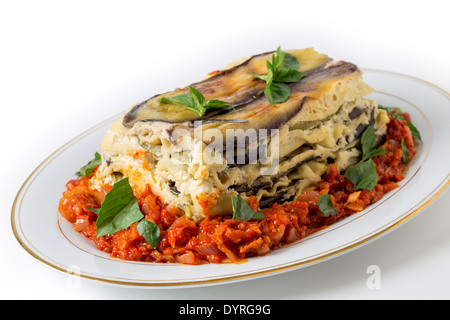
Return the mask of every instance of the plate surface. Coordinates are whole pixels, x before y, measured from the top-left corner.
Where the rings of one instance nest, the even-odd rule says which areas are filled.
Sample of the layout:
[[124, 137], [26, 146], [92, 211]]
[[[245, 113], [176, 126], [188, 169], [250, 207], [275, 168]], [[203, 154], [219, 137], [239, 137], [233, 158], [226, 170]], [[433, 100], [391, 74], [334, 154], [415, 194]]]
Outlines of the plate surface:
[[397, 189], [385, 195], [383, 199], [361, 212], [343, 220], [309, 237], [264, 256], [251, 258], [244, 264], [213, 264], [194, 266], [123, 261], [111, 258], [105, 253], [98, 251], [93, 244], [72, 229], [72, 225], [60, 216], [57, 209], [66, 182], [74, 177], [74, 172], [91, 159], [95, 151], [99, 151], [100, 141], [118, 115], [99, 124], [70, 141], [52, 154], [31, 174], [17, 194], [12, 210], [11, 223], [15, 237], [26, 251], [39, 261], [59, 271], [110, 284], [138, 287], [187, 287], [227, 283], [267, 276], [311, 265], [340, 255], [362, 246], [393, 230], [416, 215], [440, 195], [449, 184], [449, 167], [447, 163], [450, 156], [450, 127], [447, 122], [450, 117], [450, 98], [447, 92], [425, 81], [400, 74], [364, 68], [364, 80], [376, 90], [369, 96], [382, 105], [399, 107], [410, 114], [413, 122], [421, 133], [423, 142], [418, 153], [411, 163], [408, 173]]

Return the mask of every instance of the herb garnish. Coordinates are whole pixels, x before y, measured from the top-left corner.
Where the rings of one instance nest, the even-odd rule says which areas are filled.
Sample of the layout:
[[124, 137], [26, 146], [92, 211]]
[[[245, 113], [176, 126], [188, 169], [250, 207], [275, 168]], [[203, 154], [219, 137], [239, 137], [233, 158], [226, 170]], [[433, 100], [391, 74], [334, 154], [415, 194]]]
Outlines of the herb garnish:
[[375, 131], [373, 126], [369, 126], [363, 133], [361, 137], [362, 153], [362, 157], [359, 163], [348, 169], [343, 176], [352, 182], [356, 189], [363, 189], [372, 190], [377, 182], [378, 176], [372, 158], [383, 154], [387, 152], [382, 148], [376, 148], [376, 138]]
[[271, 62], [267, 61], [266, 63], [268, 71], [267, 75], [260, 75], [249, 73], [253, 77], [260, 79], [266, 82], [265, 95], [271, 105], [284, 102], [289, 98], [291, 91], [289, 87], [286, 83], [295, 83], [307, 75], [298, 71], [299, 63], [297, 59], [292, 55], [286, 52], [281, 51], [280, 45], [272, 56]]
[[250, 207], [240, 195], [236, 195], [238, 196], [232, 198], [233, 215], [233, 219], [247, 221], [251, 219], [260, 219], [264, 217], [262, 213], [254, 211], [254, 210], [250, 208]]
[[407, 121], [407, 125], [410, 130], [411, 134], [412, 134], [413, 138], [417, 139], [421, 144], [422, 142], [422, 141], [420, 133], [418, 130], [411, 122]]
[[153, 248], [157, 248], [159, 244], [160, 240], [160, 230], [158, 226], [154, 223], [148, 220], [144, 219], [143, 219], [137, 224], [136, 228], [139, 234], [144, 237], [145, 240], [152, 245]]
[[115, 183], [113, 187], [106, 195], [100, 209], [95, 209], [89, 208], [90, 210], [98, 215], [96, 223], [97, 231], [97, 238], [106, 235], [110, 235], [127, 228], [134, 223], [140, 221], [137, 227], [137, 229], [140, 235], [155, 248], [159, 245], [160, 237], [160, 231], [158, 226], [152, 222], [145, 219], [139, 208], [138, 202], [129, 183], [129, 179], [125, 178]]
[[372, 158], [364, 162], [360, 162], [354, 166], [348, 169], [343, 176], [352, 182], [356, 189], [361, 189], [372, 190], [375, 185], [376, 185], [378, 177]]
[[373, 126], [370, 126], [366, 128], [361, 137], [362, 153], [362, 158], [360, 162], [362, 162], [366, 161], [366, 160], [386, 153], [386, 151], [382, 148], [376, 148], [376, 138], [375, 131]]
[[332, 203], [331, 198], [329, 194], [322, 194], [324, 195], [320, 195], [318, 201], [318, 206], [320, 210], [323, 214], [325, 216], [333, 216], [337, 214], [338, 213], [336, 209], [334, 207]]
[[402, 161], [405, 165], [408, 162], [409, 154], [406, 144], [405, 140], [402, 138], [401, 142], [402, 156]]
[[88, 177], [92, 174], [96, 167], [102, 163], [101, 156], [98, 152], [95, 153], [95, 157], [94, 159], [90, 161], [77, 172], [76, 173], [77, 176], [79, 177], [83, 176]]
[[229, 107], [233, 107], [228, 103], [217, 99], [207, 101], [201, 92], [194, 88], [190, 86], [189, 87], [190, 94], [183, 94], [172, 97], [163, 97], [159, 99], [159, 102], [165, 104], [169, 103], [174, 104], [186, 108], [195, 112], [200, 116], [205, 115], [208, 111], [216, 109], [220, 109]]

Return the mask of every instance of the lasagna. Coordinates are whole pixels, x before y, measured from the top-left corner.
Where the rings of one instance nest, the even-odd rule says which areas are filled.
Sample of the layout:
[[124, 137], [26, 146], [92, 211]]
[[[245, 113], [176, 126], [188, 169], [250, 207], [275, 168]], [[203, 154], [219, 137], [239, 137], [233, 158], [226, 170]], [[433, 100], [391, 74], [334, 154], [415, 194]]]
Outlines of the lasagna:
[[268, 73], [267, 62], [274, 53], [270, 52], [243, 59], [224, 70], [209, 75], [206, 79], [190, 85], [203, 94], [206, 100], [222, 100], [230, 106], [202, 115], [178, 105], [160, 102], [162, 97], [172, 97], [190, 92], [187, 87], [153, 97], [130, 108], [108, 131], [101, 144], [102, 163], [91, 180], [92, 187], [99, 189], [106, 184], [110, 185], [127, 176], [134, 190], [143, 191], [149, 184], [153, 193], [161, 198], [165, 206], [176, 209], [178, 213], [198, 223], [207, 217], [232, 214], [232, 198], [238, 194], [246, 201], [252, 196], [257, 198], [260, 209], [268, 208], [275, 203], [282, 203], [294, 200], [306, 189], [315, 187], [331, 163], [335, 163], [340, 170], [344, 170], [358, 161], [360, 154], [359, 144], [361, 135], [368, 126], [373, 126], [380, 140], [386, 132], [386, 124], [389, 120], [385, 110], [378, 109], [376, 102], [365, 97], [373, 90], [362, 81], [362, 72], [352, 63], [334, 60], [311, 49], [286, 51], [298, 61], [298, 70], [306, 75], [301, 80], [289, 84], [291, 94], [285, 102], [271, 105], [264, 94], [266, 83], [250, 75]]
[[352, 63], [333, 59], [312, 49], [278, 51], [265, 53], [238, 60], [223, 70], [211, 73], [202, 81], [156, 96], [130, 107], [108, 130], [101, 143], [101, 152], [77, 173], [79, 177], [68, 182], [59, 203], [59, 213], [72, 224], [73, 228], [94, 243], [98, 249], [120, 259], [164, 263], [202, 264], [207, 263], [245, 262], [248, 257], [265, 255], [286, 244], [292, 243], [366, 208], [397, 187], [416, 152], [415, 143], [421, 142], [419, 133], [412, 123], [409, 114], [393, 107], [383, 107], [367, 97], [373, 89], [362, 81], [362, 71]]

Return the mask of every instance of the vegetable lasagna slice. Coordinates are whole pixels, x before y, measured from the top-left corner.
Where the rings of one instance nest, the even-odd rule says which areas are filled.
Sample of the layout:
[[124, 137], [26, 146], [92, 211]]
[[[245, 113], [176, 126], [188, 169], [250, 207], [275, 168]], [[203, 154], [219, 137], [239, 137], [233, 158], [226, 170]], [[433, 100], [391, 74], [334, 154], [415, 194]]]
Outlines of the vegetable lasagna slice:
[[[101, 144], [101, 163], [90, 180], [90, 187], [99, 189], [127, 177], [133, 189], [142, 191], [149, 185], [153, 193], [160, 197], [166, 207], [178, 210], [178, 214], [198, 222], [207, 217], [233, 214], [233, 198], [239, 195], [247, 201], [254, 196], [258, 201], [259, 209], [294, 200], [307, 189], [314, 188], [332, 163], [342, 171], [357, 163], [361, 157], [360, 137], [370, 125], [374, 128], [375, 135], [380, 141], [385, 134], [389, 118], [385, 110], [379, 109], [376, 102], [365, 97], [373, 90], [362, 81], [362, 72], [352, 63], [334, 60], [311, 49], [284, 51], [285, 59], [296, 62], [282, 70], [284, 62], [273, 58], [282, 51], [266, 53], [239, 60], [224, 70], [211, 73], [205, 80], [153, 97], [130, 108], [107, 132]], [[286, 94], [284, 98], [274, 102], [273, 97]], [[291, 74], [302, 74], [297, 78], [291, 78]]]

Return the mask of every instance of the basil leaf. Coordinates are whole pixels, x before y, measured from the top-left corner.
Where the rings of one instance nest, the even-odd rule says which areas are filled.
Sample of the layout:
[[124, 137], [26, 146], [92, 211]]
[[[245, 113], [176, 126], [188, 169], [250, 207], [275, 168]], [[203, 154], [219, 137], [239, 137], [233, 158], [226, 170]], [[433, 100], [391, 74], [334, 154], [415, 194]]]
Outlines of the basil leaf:
[[268, 60], [267, 63], [268, 72], [266, 76], [266, 88], [271, 85], [274, 80], [274, 69], [272, 65], [271, 65]]
[[373, 150], [365, 157], [364, 161], [365, 160], [378, 156], [385, 154], [386, 152], [384, 148], [378, 148]]
[[[282, 61], [279, 67], [279, 69], [293, 69], [297, 70], [299, 68], [299, 64], [298, 60], [294, 56], [287, 52], [283, 52], [284, 54]], [[277, 53], [279, 48], [280, 53], [281, 52], [281, 48], [280, 47], [277, 49]]]
[[411, 122], [407, 121], [407, 125], [410, 130], [411, 133], [414, 138], [418, 140], [418, 141], [422, 143], [422, 141], [420, 133], [418, 130]]
[[333, 216], [337, 214], [338, 213], [336, 209], [334, 207], [332, 203], [331, 198], [329, 194], [324, 194], [319, 196], [318, 205], [318, 206], [320, 210], [323, 214], [325, 216]]
[[209, 100], [204, 106], [205, 109], [208, 110], [216, 109], [220, 109], [232, 106], [228, 103], [220, 100]]
[[155, 249], [157, 248], [160, 242], [160, 237], [161, 235], [159, 227], [154, 223], [148, 220], [144, 219], [143, 219], [137, 224], [136, 228], [139, 234], [144, 237], [145, 240]]
[[376, 140], [375, 131], [373, 126], [368, 126], [363, 133], [361, 137], [361, 141], [362, 147], [363, 157], [371, 152], [376, 146]]
[[289, 87], [285, 84], [284, 83], [272, 82], [271, 84], [266, 86], [266, 88], [264, 92], [270, 104], [271, 105], [275, 105], [275, 104], [284, 102], [289, 98], [291, 91]]
[[248, 74], [251, 75], [251, 76], [267, 82], [269, 80], [269, 76], [267, 75], [260, 75], [249, 72]]
[[376, 139], [375, 130], [373, 126], [368, 126], [361, 136], [362, 154], [362, 158], [360, 162], [363, 162], [370, 158], [384, 154], [386, 151], [382, 148], [375, 149], [376, 147]]
[[131, 224], [141, 220], [144, 216], [141, 212], [136, 198], [130, 185], [128, 178], [126, 178], [115, 183], [113, 187], [106, 195], [100, 210], [98, 211], [98, 215], [96, 223], [97, 229], [97, 238], [105, 235], [112, 234], [124, 229], [128, 228]]
[[272, 70], [279, 69], [284, 59], [285, 53], [281, 51], [281, 46], [278, 46], [277, 51], [276, 49], [276, 54], [274, 54], [271, 56], [272, 64]]
[[202, 116], [206, 114], [208, 110], [213, 109], [220, 109], [228, 107], [233, 107], [229, 103], [219, 100], [211, 100], [207, 102], [205, 98], [201, 92], [194, 88], [190, 86], [189, 88], [190, 94], [182, 94], [177, 96], [171, 97], [163, 97], [159, 99], [159, 102], [164, 104], [168, 103], [175, 104], [193, 111]]
[[405, 164], [407, 164], [409, 156], [409, 153], [404, 139], [402, 138], [401, 142], [402, 154], [402, 162]]
[[276, 51], [276, 54], [272, 55], [272, 65], [275, 70], [286, 69], [298, 69], [299, 65], [299, 64], [298, 60], [294, 56], [287, 52], [283, 52], [281, 49], [281, 45], [280, 47], [279, 45]]
[[98, 152], [95, 153], [95, 157], [94, 159], [90, 161], [77, 172], [76, 173], [77, 176], [79, 177], [83, 176], [88, 177], [92, 174], [96, 167], [102, 163], [101, 156]]
[[275, 82], [291, 83], [299, 81], [301, 79], [307, 75], [305, 74], [300, 72], [295, 69], [285, 69], [280, 71], [279, 71], [274, 78]]
[[191, 95], [187, 94], [182, 94], [177, 96], [171, 97], [163, 97], [159, 99], [160, 104], [161, 103], [168, 104], [174, 104], [191, 110], [195, 112], [200, 114], [202, 112], [198, 105], [195, 102]]
[[372, 190], [377, 182], [378, 177], [375, 166], [372, 159], [370, 159], [364, 162], [361, 162], [352, 167], [348, 169], [344, 175], [345, 178], [352, 182], [356, 189], [361, 189]]
[[96, 208], [87, 207], [89, 210], [98, 215], [101, 209], [100, 208], [96, 209]]
[[189, 89], [191, 96], [197, 105], [203, 106], [206, 104], [206, 100], [202, 93], [196, 89], [190, 86], [189, 85]]
[[254, 210], [250, 208], [250, 207], [240, 195], [236, 195], [238, 196], [232, 198], [233, 215], [233, 219], [247, 221], [251, 219], [260, 219], [264, 217], [262, 213], [254, 211]]

